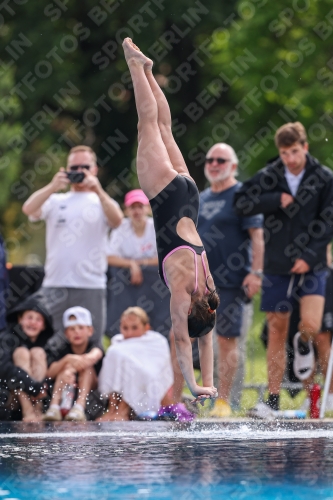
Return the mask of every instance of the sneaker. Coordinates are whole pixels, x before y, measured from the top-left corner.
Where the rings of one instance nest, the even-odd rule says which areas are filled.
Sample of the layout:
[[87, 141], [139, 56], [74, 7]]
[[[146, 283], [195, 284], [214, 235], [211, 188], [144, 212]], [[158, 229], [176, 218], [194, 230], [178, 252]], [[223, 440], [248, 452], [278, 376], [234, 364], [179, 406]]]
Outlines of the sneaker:
[[[293, 340], [294, 352], [294, 359], [293, 366], [294, 372], [297, 378], [302, 381], [306, 379], [310, 376], [314, 369], [315, 365], [315, 358], [313, 346], [311, 341], [305, 342], [301, 340], [301, 333], [298, 331]], [[303, 345], [304, 346], [308, 347], [308, 352], [304, 354], [302, 352]]]
[[278, 414], [278, 412], [274, 410], [267, 404], [263, 402], [259, 402], [255, 407], [251, 409], [247, 412], [247, 416], [251, 418], [264, 419], [272, 419], [277, 418]]
[[50, 407], [42, 417], [44, 421], [62, 421], [62, 417], [61, 412], [59, 408]]
[[64, 419], [64, 420], [69, 421], [86, 421], [86, 419], [85, 412], [79, 407], [75, 405], [71, 408], [71, 409], [67, 414]]
[[220, 398], [215, 401], [215, 403], [214, 407], [209, 414], [210, 417], [219, 418], [227, 418], [231, 416], [232, 415], [232, 411], [231, 407], [228, 402]]
[[190, 422], [195, 419], [195, 415], [187, 409], [183, 403], [179, 403], [166, 406], [162, 406], [158, 413], [158, 419], [163, 420], [174, 420], [180, 422]]

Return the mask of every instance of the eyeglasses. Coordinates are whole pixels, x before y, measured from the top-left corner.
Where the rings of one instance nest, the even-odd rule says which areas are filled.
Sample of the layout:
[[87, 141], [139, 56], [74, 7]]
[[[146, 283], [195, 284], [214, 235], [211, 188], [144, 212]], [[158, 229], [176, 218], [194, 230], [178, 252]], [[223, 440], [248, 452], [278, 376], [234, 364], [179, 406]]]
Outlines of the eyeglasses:
[[205, 161], [206, 163], [211, 164], [215, 161], [220, 165], [230, 161], [232, 160], [221, 158], [206, 158]]
[[80, 168], [81, 170], [84, 169], [89, 170], [90, 169], [90, 165], [71, 165], [69, 168], [70, 171], [78, 171]]

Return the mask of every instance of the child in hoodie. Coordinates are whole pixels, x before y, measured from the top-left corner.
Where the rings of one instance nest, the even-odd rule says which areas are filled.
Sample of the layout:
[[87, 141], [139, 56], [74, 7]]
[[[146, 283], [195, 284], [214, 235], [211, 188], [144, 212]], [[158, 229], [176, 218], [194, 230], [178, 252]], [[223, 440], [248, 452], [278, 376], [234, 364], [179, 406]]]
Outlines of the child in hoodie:
[[[47, 356], [44, 348], [49, 338], [53, 335], [52, 320], [49, 314], [37, 300], [33, 298], [29, 298], [10, 312], [7, 317], [8, 327], [2, 334], [0, 338], [0, 354], [6, 369], [5, 373], [1, 374], [3, 379], [7, 381], [7, 385], [12, 389], [9, 382], [13, 380], [11, 374], [17, 367], [18, 378], [14, 393], [15, 392], [19, 401], [22, 411], [22, 420], [29, 422], [37, 422], [42, 420], [42, 412], [41, 407], [37, 398], [38, 394], [43, 393], [43, 382], [46, 376], [47, 366]], [[31, 389], [30, 379], [35, 387], [33, 391]]]

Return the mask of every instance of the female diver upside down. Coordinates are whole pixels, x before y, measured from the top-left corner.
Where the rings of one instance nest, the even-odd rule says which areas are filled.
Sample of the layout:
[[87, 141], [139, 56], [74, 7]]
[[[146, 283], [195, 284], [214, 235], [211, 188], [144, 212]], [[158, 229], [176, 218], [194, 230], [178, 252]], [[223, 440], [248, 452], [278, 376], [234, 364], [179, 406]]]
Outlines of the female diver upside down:
[[[124, 53], [132, 78], [138, 117], [138, 135], [137, 172], [140, 186], [149, 199], [153, 214], [158, 250], [160, 277], [171, 292], [170, 311], [178, 361], [187, 384], [196, 401], [217, 397], [217, 391], [213, 384], [213, 359], [212, 332], [215, 322], [216, 311], [219, 301], [209, 269], [206, 253], [196, 229], [199, 205], [199, 194], [196, 184], [190, 175], [182, 155], [172, 135], [170, 110], [166, 99], [152, 73], [153, 62], [148, 58], [135, 46], [130, 38], [126, 38], [123, 43]], [[191, 338], [198, 338], [202, 379], [204, 387], [199, 386], [196, 382], [193, 369]]]

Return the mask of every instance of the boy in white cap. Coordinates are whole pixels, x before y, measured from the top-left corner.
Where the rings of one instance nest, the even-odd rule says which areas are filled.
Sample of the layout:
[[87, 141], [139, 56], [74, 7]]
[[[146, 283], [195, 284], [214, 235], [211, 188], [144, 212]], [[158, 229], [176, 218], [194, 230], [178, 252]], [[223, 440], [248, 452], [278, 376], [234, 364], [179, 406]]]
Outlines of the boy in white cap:
[[93, 333], [92, 320], [90, 311], [80, 306], [76, 306], [66, 310], [63, 315], [63, 325], [65, 329], [66, 341], [59, 344], [48, 355], [48, 367], [47, 376], [55, 381], [51, 403], [49, 408], [44, 416], [44, 420], [55, 421], [62, 420], [62, 414], [60, 410], [60, 404], [63, 391], [66, 387], [75, 386], [78, 394], [74, 405], [66, 415], [64, 420], [77, 421], [82, 421], [86, 420], [85, 411], [86, 403], [88, 394], [97, 387], [97, 377], [101, 367], [101, 362], [103, 355], [102, 349], [95, 343], [90, 340]]

